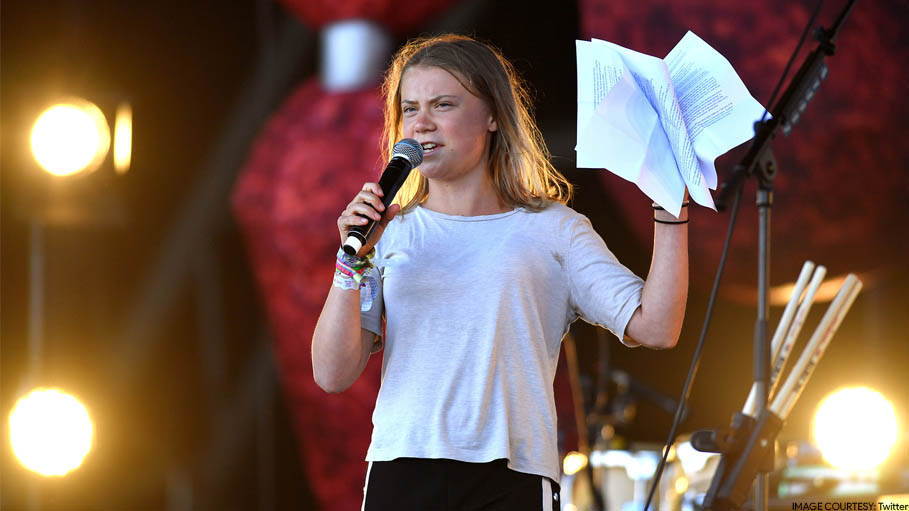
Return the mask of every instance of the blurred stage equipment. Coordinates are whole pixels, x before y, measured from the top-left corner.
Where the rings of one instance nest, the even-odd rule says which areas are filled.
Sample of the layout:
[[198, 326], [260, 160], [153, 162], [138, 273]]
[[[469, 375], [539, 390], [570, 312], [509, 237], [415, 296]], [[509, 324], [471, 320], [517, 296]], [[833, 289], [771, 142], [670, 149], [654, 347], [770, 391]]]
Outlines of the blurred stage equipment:
[[813, 431], [814, 440], [826, 461], [839, 469], [850, 471], [868, 471], [876, 469], [887, 459], [897, 441], [898, 426], [893, 405], [878, 392], [865, 387], [841, 388], [825, 398], [819, 406], [814, 418]]
[[[66, 97], [53, 102], [37, 116], [30, 133], [29, 144], [33, 159], [45, 173], [32, 172], [27, 165], [27, 187], [21, 197], [16, 197], [17, 209], [34, 223], [53, 226], [121, 225], [125, 217], [125, 208], [115, 188], [116, 178], [126, 173], [130, 167], [132, 147], [132, 115], [130, 103], [124, 102], [105, 101], [98, 104], [79, 97]], [[105, 168], [113, 172], [97, 172]]]
[[[625, 449], [594, 450], [588, 458], [593, 477], [579, 477], [578, 473], [564, 472], [562, 480], [562, 500], [564, 510], [585, 511], [595, 511], [599, 508], [593, 497], [596, 491], [603, 494], [602, 506], [609, 511], [642, 511], [647, 495], [647, 485], [652, 482], [657, 465], [661, 457], [661, 451], [655, 446], [640, 445]], [[720, 458], [718, 454], [702, 453], [695, 450], [687, 440], [683, 440], [674, 446], [669, 455], [669, 464], [659, 481], [660, 494], [658, 507], [660, 511], [690, 511], [696, 508], [708, 488]]]
[[[96, 171], [108, 154], [111, 142], [111, 131], [103, 113], [97, 105], [81, 98], [70, 98], [48, 108], [40, 114], [32, 129], [30, 141], [34, 158], [45, 171], [56, 176], [71, 176], [90, 173]], [[131, 147], [131, 112], [127, 104], [121, 104], [117, 113], [114, 143], [116, 167], [119, 172], [124, 172], [129, 166]]]
[[63, 476], [80, 465], [91, 448], [93, 429], [87, 410], [76, 398], [59, 390], [39, 388], [19, 399], [9, 417], [10, 440], [15, 455], [26, 468], [45, 476]]
[[[610, 345], [614, 339], [603, 328], [597, 328], [598, 359], [594, 395], [591, 403], [585, 402], [574, 336], [570, 332], [562, 339], [570, 384], [577, 431], [579, 452], [568, 453], [563, 460], [563, 472], [571, 483], [569, 488], [563, 487], [563, 494], [569, 496], [565, 506], [572, 505], [579, 511], [611, 511], [627, 505], [639, 511], [643, 506], [647, 483], [653, 476], [657, 462], [660, 458], [659, 451], [642, 448], [634, 451], [612, 448], [621, 443], [615, 434], [616, 428], [628, 426], [635, 417], [638, 400], [645, 400], [670, 415], [676, 408], [675, 401], [636, 379], [626, 372], [613, 367], [610, 362]], [[611, 477], [612, 472], [618, 473], [615, 477]]]
[[[111, 176], [101, 173], [90, 176], [104, 163], [110, 147], [110, 129], [102, 111], [97, 105], [81, 98], [68, 98], [45, 109], [38, 117], [31, 130], [30, 145], [34, 159], [49, 175], [36, 177], [28, 181], [31, 187], [20, 200], [19, 211], [30, 223], [29, 242], [29, 371], [26, 388], [32, 387], [39, 371], [43, 339], [44, 247], [45, 226], [117, 225], [123, 222], [125, 212], [119, 197], [110, 185]], [[126, 172], [130, 165], [132, 128], [130, 105], [124, 102], [119, 105], [116, 118], [114, 166], [119, 174]]]
[[[26, 370], [19, 384], [22, 393], [40, 385], [43, 379], [45, 303], [45, 242], [46, 228], [120, 225], [124, 220], [125, 214], [117, 192], [110, 186], [113, 173], [97, 172], [104, 165], [111, 145], [111, 130], [101, 108], [85, 99], [68, 98], [47, 108], [37, 117], [30, 134], [30, 148], [35, 161], [47, 174], [40, 174], [27, 167], [29, 186], [17, 201], [16, 208], [29, 222], [28, 356]], [[55, 389], [37, 389], [20, 401], [10, 416], [10, 433], [16, 455], [27, 468], [46, 475], [62, 475], [79, 466], [91, 446], [92, 427], [84, 406], [72, 397]], [[128, 104], [120, 103], [114, 134], [115, 160], [113, 165], [121, 175], [129, 168], [131, 148], [131, 118]]]
[[[741, 413], [736, 413], [729, 428], [696, 432], [690, 439], [694, 448], [704, 452], [715, 452], [723, 455], [703, 503], [703, 508], [724, 511], [742, 507], [757, 473], [769, 474], [774, 468], [774, 453], [776, 437], [843, 319], [860, 291], [862, 284], [854, 275], [849, 275], [811, 337], [794, 367], [780, 390], [766, 397], [773, 398], [769, 405], [758, 406], [760, 384], [756, 381]], [[767, 387], [773, 392], [807, 314], [825, 272], [823, 267], [815, 268], [813, 263], [806, 261], [795, 289], [773, 337], [773, 371]], [[814, 277], [808, 286], [808, 277], [813, 269]], [[805, 297], [798, 303], [804, 291]]]
[[[780, 511], [790, 508], [793, 502], [839, 501], [843, 503], [861, 501], [892, 503], [909, 501], [909, 471], [904, 463], [906, 454], [900, 453], [904, 458], [876, 469], [858, 471], [833, 467], [822, 462], [822, 452], [808, 441], [788, 441], [777, 447], [772, 479], [777, 488], [776, 497], [769, 500], [771, 508]], [[643, 509], [645, 496], [642, 486], [652, 482], [661, 452], [653, 445], [632, 445], [624, 449], [593, 450], [587, 462], [592, 468], [594, 488], [604, 495], [605, 509], [611, 511], [639, 511]], [[706, 509], [705, 501], [722, 459], [721, 454], [701, 452], [692, 447], [692, 437], [682, 436], [669, 452], [668, 463], [659, 481], [654, 509], [660, 511], [697, 511]], [[567, 457], [561, 483], [563, 511], [594, 511], [598, 509], [593, 499], [591, 486], [584, 474], [568, 470], [570, 464], [577, 468], [571, 452]], [[865, 447], [873, 432], [852, 433], [842, 442]], [[861, 423], [866, 426], [875, 419], [868, 415]], [[863, 389], [862, 396], [876, 394], [868, 389]], [[861, 411], [853, 409], [853, 415], [860, 415]], [[751, 509], [747, 502], [742, 509]], [[862, 442], [855, 441], [860, 435]]]
[[[843, 503], [863, 501], [879, 503], [878, 509], [899, 509], [899, 506], [888, 507], [895, 503], [909, 503], [909, 453], [904, 449], [893, 449], [887, 461], [875, 468], [867, 469], [838, 468], [826, 460], [826, 455], [813, 443], [804, 440], [787, 442], [777, 452], [776, 468], [771, 478], [776, 483], [776, 498], [772, 500], [773, 508], [781, 511], [790, 509], [793, 502], [812, 502], [837, 501]], [[862, 446], [874, 441], [867, 432], [844, 440], [850, 444]], [[864, 421], [865, 426], [874, 419]], [[839, 509], [846, 509], [847, 505], [841, 505]]]

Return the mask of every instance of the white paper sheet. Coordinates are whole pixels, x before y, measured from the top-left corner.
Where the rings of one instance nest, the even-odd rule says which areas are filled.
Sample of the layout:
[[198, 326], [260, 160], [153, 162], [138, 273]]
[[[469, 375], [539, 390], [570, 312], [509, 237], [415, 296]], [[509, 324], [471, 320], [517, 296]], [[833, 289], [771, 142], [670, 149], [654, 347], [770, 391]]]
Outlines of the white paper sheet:
[[753, 98], [728, 60], [690, 30], [665, 58], [672, 81], [674, 85], [696, 154], [701, 161], [701, 172], [711, 189], [717, 189], [717, 176], [713, 164], [715, 159], [730, 149], [751, 139], [754, 135], [754, 125], [764, 113], [764, 107]]
[[694, 34], [689, 31], [664, 61], [605, 41], [576, 41], [578, 69], [577, 166], [581, 168], [604, 168], [636, 184], [647, 196], [675, 215], [679, 215], [686, 185], [693, 201], [715, 210], [709, 190], [717, 187], [714, 159], [753, 136], [753, 123], [763, 114], [763, 108], [751, 96], [727, 60]]
[[601, 42], [577, 41], [578, 65], [578, 127], [577, 166], [581, 168], [605, 168], [625, 179], [636, 183], [646, 195], [678, 215], [685, 186], [678, 169], [671, 145], [661, 124], [660, 116], [648, 100], [634, 75], [617, 52]]

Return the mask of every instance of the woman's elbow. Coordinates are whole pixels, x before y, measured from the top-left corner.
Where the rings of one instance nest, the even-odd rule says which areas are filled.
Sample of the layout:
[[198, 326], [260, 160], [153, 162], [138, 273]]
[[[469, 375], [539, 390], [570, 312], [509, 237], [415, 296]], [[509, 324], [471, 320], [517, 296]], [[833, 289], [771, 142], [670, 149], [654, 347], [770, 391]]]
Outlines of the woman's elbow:
[[648, 335], [628, 336], [634, 345], [644, 346], [653, 349], [661, 350], [670, 349], [676, 346], [678, 341], [678, 335], [656, 333]]
[[319, 370], [317, 366], [314, 365], [313, 370], [313, 376], [316, 383], [321, 389], [328, 393], [333, 394], [340, 393], [350, 387], [351, 383], [345, 381], [335, 376]]
[[651, 347], [655, 349], [670, 349], [675, 347], [678, 343], [679, 335], [677, 334], [670, 334], [668, 335], [664, 335], [657, 338], [654, 343]]
[[669, 349], [676, 346], [681, 332], [681, 322], [671, 324], [665, 321], [651, 321], [650, 318], [644, 316], [642, 309], [640, 307], [634, 314], [630, 320], [626, 329], [626, 335], [632, 340], [634, 344], [645, 346], [653, 349]]

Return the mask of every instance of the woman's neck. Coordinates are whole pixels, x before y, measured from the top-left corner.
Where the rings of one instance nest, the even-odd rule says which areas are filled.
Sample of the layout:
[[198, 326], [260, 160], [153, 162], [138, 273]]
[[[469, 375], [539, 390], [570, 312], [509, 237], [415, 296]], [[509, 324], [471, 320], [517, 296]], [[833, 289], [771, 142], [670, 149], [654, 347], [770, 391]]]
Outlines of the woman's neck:
[[427, 198], [423, 201], [422, 206], [430, 210], [445, 214], [461, 216], [476, 216], [494, 214], [509, 211], [511, 208], [502, 203], [488, 178], [472, 184], [440, 182], [435, 180], [430, 180]]

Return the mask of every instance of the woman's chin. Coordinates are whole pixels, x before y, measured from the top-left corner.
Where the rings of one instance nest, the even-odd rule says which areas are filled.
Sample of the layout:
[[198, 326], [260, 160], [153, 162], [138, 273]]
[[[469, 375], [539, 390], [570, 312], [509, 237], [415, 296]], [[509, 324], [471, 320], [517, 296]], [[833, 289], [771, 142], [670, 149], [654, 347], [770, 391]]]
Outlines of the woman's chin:
[[436, 179], [440, 178], [444, 176], [444, 171], [440, 171], [437, 165], [430, 163], [427, 165], [424, 161], [424, 165], [419, 168], [420, 173], [427, 179]]

